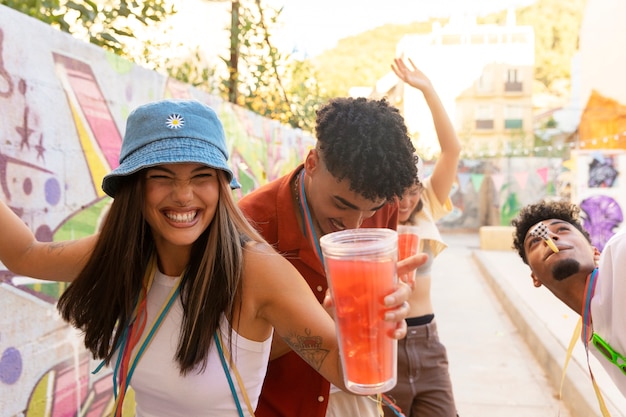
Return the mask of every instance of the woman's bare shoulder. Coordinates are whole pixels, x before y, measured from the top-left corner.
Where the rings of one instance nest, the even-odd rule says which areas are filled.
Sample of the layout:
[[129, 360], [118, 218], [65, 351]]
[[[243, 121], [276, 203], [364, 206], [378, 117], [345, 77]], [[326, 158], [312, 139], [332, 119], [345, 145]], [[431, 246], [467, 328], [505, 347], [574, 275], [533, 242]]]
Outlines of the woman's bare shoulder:
[[246, 243], [244, 247], [244, 260], [246, 264], [261, 268], [266, 267], [285, 267], [290, 268], [291, 264], [278, 252], [270, 245], [268, 243], [264, 242], [251, 241]]

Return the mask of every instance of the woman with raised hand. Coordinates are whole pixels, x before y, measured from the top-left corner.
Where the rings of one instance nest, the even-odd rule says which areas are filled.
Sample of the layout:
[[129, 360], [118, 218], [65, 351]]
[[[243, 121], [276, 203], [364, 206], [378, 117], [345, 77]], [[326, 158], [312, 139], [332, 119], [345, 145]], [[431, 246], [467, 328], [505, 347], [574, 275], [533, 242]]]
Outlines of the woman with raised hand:
[[420, 165], [414, 186], [406, 191], [399, 205], [399, 224], [417, 225], [422, 253], [428, 254], [428, 261], [417, 269], [410, 299], [410, 311], [407, 320], [407, 336], [398, 343], [398, 381], [396, 386], [386, 394], [392, 406], [385, 408], [385, 416], [397, 416], [397, 406], [408, 417], [453, 417], [457, 415], [449, 372], [446, 348], [439, 340], [431, 297], [432, 263], [436, 257], [446, 246], [435, 222], [451, 212], [452, 206], [449, 195], [457, 175], [457, 167], [461, 150], [460, 144], [454, 128], [436, 91], [427, 76], [409, 59], [407, 65], [403, 59], [397, 58], [391, 67], [398, 77], [407, 84], [421, 91], [431, 112], [441, 151], [430, 176], [426, 177]]

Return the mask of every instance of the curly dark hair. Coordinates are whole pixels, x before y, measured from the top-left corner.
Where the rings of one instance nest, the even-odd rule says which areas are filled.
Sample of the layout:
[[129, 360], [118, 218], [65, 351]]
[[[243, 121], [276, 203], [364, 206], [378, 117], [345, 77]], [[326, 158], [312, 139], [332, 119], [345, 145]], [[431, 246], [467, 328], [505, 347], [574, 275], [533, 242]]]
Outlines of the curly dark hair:
[[404, 119], [397, 108], [392, 107], [386, 99], [376, 100], [361, 98], [334, 98], [317, 111], [316, 134], [323, 161], [331, 174], [339, 180], [348, 179], [351, 190], [370, 200], [383, 199], [391, 200], [402, 195], [407, 188], [413, 185], [417, 176], [417, 165], [418, 158], [407, 131]]
[[543, 201], [523, 207], [515, 218], [511, 221], [511, 225], [515, 227], [513, 243], [513, 249], [517, 250], [524, 263], [528, 264], [524, 248], [524, 240], [529, 229], [536, 224], [542, 221], [550, 219], [559, 219], [568, 222], [581, 232], [587, 240], [591, 243], [591, 239], [589, 234], [584, 228], [581, 222], [580, 215], [580, 207], [567, 201]]

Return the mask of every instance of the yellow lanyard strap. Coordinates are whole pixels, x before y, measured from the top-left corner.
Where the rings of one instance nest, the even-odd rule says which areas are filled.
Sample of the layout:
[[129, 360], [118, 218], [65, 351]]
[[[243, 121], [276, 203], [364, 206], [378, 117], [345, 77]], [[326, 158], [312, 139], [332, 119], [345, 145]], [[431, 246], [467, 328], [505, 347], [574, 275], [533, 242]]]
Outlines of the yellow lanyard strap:
[[[581, 335], [582, 329], [582, 316], [578, 321], [569, 344], [564, 364], [559, 391], [559, 399], [562, 400], [562, 391], [567, 367], [571, 358], [573, 350], [578, 339]], [[603, 417], [611, 417], [611, 416], [607, 408], [600, 390], [594, 377], [590, 366], [588, 346], [585, 341], [585, 347], [587, 359], [587, 363], [591, 379], [601, 412]]]

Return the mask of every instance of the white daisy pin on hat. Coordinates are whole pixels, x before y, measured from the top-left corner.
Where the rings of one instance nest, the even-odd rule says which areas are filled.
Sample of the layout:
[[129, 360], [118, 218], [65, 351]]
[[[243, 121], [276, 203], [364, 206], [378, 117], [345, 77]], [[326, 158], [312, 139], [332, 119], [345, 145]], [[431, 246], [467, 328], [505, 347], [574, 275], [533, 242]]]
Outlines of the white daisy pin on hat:
[[166, 121], [166, 124], [168, 128], [173, 129], [178, 129], [184, 126], [185, 125], [185, 121], [183, 117], [179, 114], [175, 113], [169, 115]]

